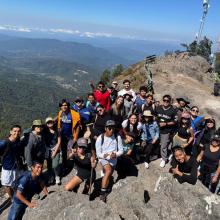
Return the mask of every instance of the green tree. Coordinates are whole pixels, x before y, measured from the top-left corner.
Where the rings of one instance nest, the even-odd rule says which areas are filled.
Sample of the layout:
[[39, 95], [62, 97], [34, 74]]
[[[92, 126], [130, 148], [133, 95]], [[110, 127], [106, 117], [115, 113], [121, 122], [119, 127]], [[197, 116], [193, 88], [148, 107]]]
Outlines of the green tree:
[[104, 82], [106, 84], [108, 84], [110, 82], [111, 74], [110, 70], [106, 69], [105, 69], [102, 74], [100, 80]]
[[220, 52], [218, 52], [217, 54], [216, 52], [216, 56], [215, 67], [215, 71], [219, 73], [220, 76]]
[[212, 41], [210, 40], [206, 37], [204, 37], [200, 42], [194, 41], [191, 43], [187, 45], [188, 44], [181, 44], [181, 46], [185, 47], [187, 52], [188, 52], [192, 55], [199, 55], [203, 57], [208, 61], [210, 61], [211, 49], [212, 45]]
[[112, 78], [114, 78], [121, 74], [123, 72], [124, 68], [122, 64], [119, 64], [115, 66], [112, 71]]

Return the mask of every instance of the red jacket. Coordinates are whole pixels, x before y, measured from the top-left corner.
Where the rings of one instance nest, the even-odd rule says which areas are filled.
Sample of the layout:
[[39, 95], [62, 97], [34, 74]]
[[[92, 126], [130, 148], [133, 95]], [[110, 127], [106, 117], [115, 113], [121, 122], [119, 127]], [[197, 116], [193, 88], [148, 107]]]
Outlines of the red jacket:
[[102, 94], [99, 90], [95, 90], [93, 93], [96, 101], [106, 109], [107, 112], [110, 108], [110, 94], [107, 90], [103, 93]]

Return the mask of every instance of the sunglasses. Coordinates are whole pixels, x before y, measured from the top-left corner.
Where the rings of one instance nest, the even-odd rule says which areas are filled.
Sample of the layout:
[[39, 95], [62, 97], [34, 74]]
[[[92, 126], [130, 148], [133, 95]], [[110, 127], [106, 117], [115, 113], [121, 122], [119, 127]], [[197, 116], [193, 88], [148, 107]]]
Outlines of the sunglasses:
[[74, 102], [78, 103], [82, 103], [84, 101], [80, 100], [77, 100]]
[[97, 112], [102, 112], [103, 110], [104, 109], [101, 109], [97, 110]]
[[98, 86], [98, 88], [104, 88], [106, 86]]
[[114, 130], [115, 128], [110, 126], [105, 128], [109, 129], [107, 130]]
[[194, 112], [198, 113], [199, 111], [195, 109], [192, 109], [192, 112]]
[[163, 102], [170, 102], [170, 100], [168, 99], [163, 99]]
[[182, 120], [189, 120], [191, 118], [184, 118], [183, 116]]
[[78, 146], [78, 148], [83, 149], [85, 149], [85, 146]]

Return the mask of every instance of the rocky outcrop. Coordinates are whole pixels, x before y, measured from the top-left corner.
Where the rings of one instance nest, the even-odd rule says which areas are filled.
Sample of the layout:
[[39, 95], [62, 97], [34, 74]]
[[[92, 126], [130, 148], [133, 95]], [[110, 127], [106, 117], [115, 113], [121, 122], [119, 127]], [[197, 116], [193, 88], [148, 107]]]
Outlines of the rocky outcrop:
[[[179, 220], [212, 220], [220, 218], [220, 211], [219, 207], [220, 203], [220, 199], [218, 195], [213, 195], [199, 182], [194, 186], [187, 184], [179, 184], [168, 172], [168, 166], [164, 169], [159, 168], [159, 161], [155, 161], [150, 164], [150, 169], [146, 170], [142, 164], [138, 165], [138, 177], [133, 176], [127, 177], [118, 181], [113, 185], [112, 190], [108, 197], [107, 204], [100, 202], [98, 197], [91, 201], [90, 202], [88, 196], [80, 194], [81, 188], [77, 194], [72, 192], [65, 192], [62, 186], [53, 186], [49, 189], [54, 192], [50, 194], [47, 198], [38, 201], [38, 207], [33, 209], [27, 209], [23, 220], [37, 220], [41, 219], [48, 220], [64, 220], [80, 219], [84, 220], [103, 219], [107, 219], [118, 220], [122, 219], [131, 220], [147, 219], [152, 220]], [[70, 177], [70, 175], [63, 179], [64, 184]], [[116, 180], [117, 175], [115, 171], [114, 176]], [[97, 181], [100, 180], [99, 175]]]
[[[212, 95], [213, 89], [214, 84], [212, 79], [212, 75], [209, 71], [210, 67], [209, 63], [203, 58], [199, 56], [189, 56], [186, 52], [178, 55], [174, 54], [174, 55], [163, 56], [156, 59], [155, 63], [150, 64], [150, 68], [153, 74], [154, 87], [155, 91], [155, 97], [157, 100], [161, 100], [164, 94], [171, 94], [175, 103], [175, 98], [182, 96], [188, 97], [191, 102], [191, 106], [194, 105], [198, 105], [203, 115], [210, 115], [214, 117], [218, 123], [218, 126], [220, 126], [220, 115], [217, 113], [220, 112], [220, 97], [216, 97]], [[119, 76], [115, 79], [119, 82], [119, 85], [122, 85], [123, 80], [127, 78], [131, 80], [133, 88], [137, 91], [141, 85], [145, 84], [146, 77], [145, 73], [146, 73], [143, 60], [142, 62], [132, 65]]]

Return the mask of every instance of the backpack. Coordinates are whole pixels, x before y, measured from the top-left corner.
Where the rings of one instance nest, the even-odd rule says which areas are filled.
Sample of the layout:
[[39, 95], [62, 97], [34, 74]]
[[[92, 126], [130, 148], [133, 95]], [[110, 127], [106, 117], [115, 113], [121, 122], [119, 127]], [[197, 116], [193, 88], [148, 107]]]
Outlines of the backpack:
[[12, 183], [11, 188], [12, 188], [14, 192], [16, 192], [19, 184], [20, 179], [24, 177], [25, 175], [26, 178], [30, 178], [31, 176], [31, 172], [29, 171], [25, 171], [25, 172], [15, 179]]
[[[104, 133], [102, 133], [101, 136], [101, 147], [103, 145], [104, 141]], [[118, 135], [117, 137], [115, 133], [114, 132], [114, 136], [116, 140], [117, 144], [117, 152], [118, 150]]]

